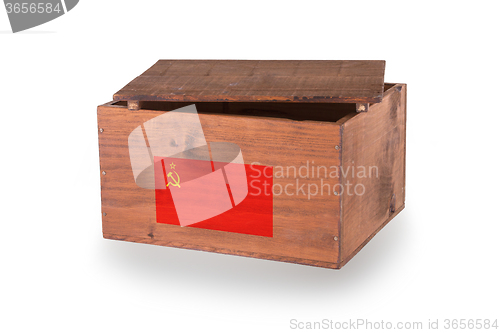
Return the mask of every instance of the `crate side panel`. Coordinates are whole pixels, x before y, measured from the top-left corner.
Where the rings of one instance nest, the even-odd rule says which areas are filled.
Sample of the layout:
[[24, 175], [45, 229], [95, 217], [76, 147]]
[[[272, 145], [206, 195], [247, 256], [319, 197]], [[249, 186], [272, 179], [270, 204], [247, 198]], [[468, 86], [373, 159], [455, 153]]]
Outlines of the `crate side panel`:
[[342, 167], [344, 174], [342, 181], [344, 192], [342, 196], [341, 239], [341, 259], [344, 263], [356, 253], [367, 239], [404, 207], [405, 197], [405, 150], [406, 116], [406, 85], [398, 84], [387, 91], [382, 102], [371, 106], [368, 112], [358, 114], [343, 125], [342, 136]]

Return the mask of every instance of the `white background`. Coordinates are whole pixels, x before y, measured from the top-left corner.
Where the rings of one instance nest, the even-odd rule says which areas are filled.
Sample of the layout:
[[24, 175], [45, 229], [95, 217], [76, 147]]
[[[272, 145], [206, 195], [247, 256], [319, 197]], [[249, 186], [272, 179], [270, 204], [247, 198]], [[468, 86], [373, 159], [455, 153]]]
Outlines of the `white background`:
[[[498, 9], [494, 1], [462, 5], [458, 2], [363, 2], [183, 1], [82, 1], [69, 13], [53, 21], [19, 34], [12, 34], [4, 8], [0, 8], [1, 209], [0, 214], [0, 332], [289, 332], [291, 318], [303, 321], [366, 319], [374, 321], [420, 321], [454, 319], [499, 319], [499, 219], [498, 214], [499, 92]], [[96, 106], [112, 100], [112, 94], [160, 59], [386, 59], [386, 82], [408, 83], [407, 174], [406, 208], [340, 271], [276, 262], [102, 239]]]

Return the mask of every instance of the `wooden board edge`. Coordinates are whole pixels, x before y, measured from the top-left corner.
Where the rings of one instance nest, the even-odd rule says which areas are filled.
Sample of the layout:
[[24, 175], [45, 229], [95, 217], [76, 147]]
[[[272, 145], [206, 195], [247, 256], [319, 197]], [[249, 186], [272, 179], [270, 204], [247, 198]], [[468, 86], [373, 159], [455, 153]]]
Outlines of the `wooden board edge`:
[[406, 162], [407, 156], [406, 158], [407, 137], [407, 84], [405, 83], [401, 83], [396, 85], [399, 85], [404, 91], [404, 117], [405, 115], [404, 138], [405, 136], [403, 151], [404, 149], [403, 166], [403, 202], [407, 201], [406, 200]]
[[277, 261], [316, 267], [335, 269], [340, 269], [339, 263], [328, 262], [292, 257], [280, 256], [261, 253], [226, 249], [198, 246], [190, 244], [183, 244], [171, 242], [163, 240], [156, 240], [153, 238], [146, 238], [105, 233], [103, 233], [103, 238], [107, 239], [139, 243], [185, 249], [230, 255], [231, 255]]
[[[338, 125], [342, 125], [354, 117], [358, 116], [358, 112], [354, 112], [349, 114], [348, 114], [345, 116], [336, 121], [336, 122]], [[391, 87], [385, 91], [384, 90], [384, 94], [392, 90], [392, 89], [396, 89], [397, 86], [402, 86], [406, 87], [406, 84], [404, 83], [387, 83], [387, 82], [383, 84], [389, 84], [393, 86]], [[373, 103], [369, 103], [369, 106], [380, 102], [383, 100], [383, 96], [382, 96], [379, 102]], [[406, 109], [406, 100], [405, 102], [405, 111]]]
[[136, 101], [152, 101], [181, 102], [266, 102], [293, 103], [378, 103], [382, 101], [384, 95], [379, 95], [372, 97], [340, 97], [318, 96], [305, 96], [301, 97], [293, 96], [268, 96], [270, 95], [256, 96], [239, 95], [237, 96], [223, 97], [219, 95], [213, 96], [208, 95], [206, 96], [170, 95], [157, 96], [141, 95], [129, 95], [118, 93], [113, 94], [113, 101], [127, 101], [131, 100]]
[[346, 265], [370, 240], [381, 230], [395, 217], [405, 208], [405, 204], [401, 206], [387, 219], [365, 240], [361, 245], [348, 255], [347, 255], [345, 259], [338, 264], [339, 265], [339, 269]]
[[[337, 244], [338, 246], [338, 255], [335, 262], [339, 263], [339, 268], [341, 268], [340, 263], [342, 259], [342, 255], [344, 239], [343, 216], [344, 218], [343, 209], [343, 195], [339, 194], [339, 217], [337, 222], [338, 238]], [[340, 124], [339, 132], [340, 136], [339, 165], [341, 169], [343, 166], [343, 148], [344, 128], [344, 124]], [[339, 184], [343, 184], [343, 176], [341, 171], [339, 178]], [[355, 116], [358, 113], [354, 113]]]

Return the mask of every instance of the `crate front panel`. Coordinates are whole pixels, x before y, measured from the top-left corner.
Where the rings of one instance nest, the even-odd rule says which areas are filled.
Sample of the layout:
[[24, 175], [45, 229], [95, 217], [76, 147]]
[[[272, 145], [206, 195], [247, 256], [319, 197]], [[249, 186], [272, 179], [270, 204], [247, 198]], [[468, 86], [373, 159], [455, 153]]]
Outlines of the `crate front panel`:
[[[157, 199], [156, 191], [137, 186], [132, 170], [127, 139], [133, 130], [165, 112], [145, 110], [131, 111], [124, 107], [106, 105], [98, 107], [99, 143], [101, 172], [101, 191], [104, 237], [108, 238], [225, 253], [329, 267], [334, 267], [339, 261], [339, 242], [340, 203], [339, 196], [333, 195], [334, 187], [340, 183], [334, 172], [340, 166], [340, 153], [335, 147], [340, 145], [340, 126], [332, 122], [298, 121], [283, 119], [213, 114], [198, 114], [206, 141], [212, 144], [223, 142], [235, 144], [240, 148], [246, 165], [269, 167], [266, 172], [272, 175], [272, 232], [264, 236], [225, 231], [197, 228], [196, 224], [186, 227], [158, 222]], [[260, 220], [258, 214], [254, 218]]]

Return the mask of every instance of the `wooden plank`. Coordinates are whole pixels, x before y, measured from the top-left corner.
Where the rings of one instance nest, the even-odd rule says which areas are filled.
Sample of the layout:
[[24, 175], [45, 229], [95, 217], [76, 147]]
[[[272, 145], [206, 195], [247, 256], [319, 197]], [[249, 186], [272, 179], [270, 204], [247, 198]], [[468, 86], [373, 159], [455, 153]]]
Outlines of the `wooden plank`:
[[179, 248], [210, 252], [248, 257], [271, 260], [304, 265], [334, 269], [338, 269], [341, 267], [339, 263], [305, 259], [287, 256], [269, 255], [264, 253], [233, 250], [225, 248], [219, 248], [216, 250], [212, 247], [197, 246], [196, 244], [189, 244], [154, 238], [154, 237], [149, 238], [130, 236], [124, 236], [104, 233], [103, 235], [106, 239], [132, 242]]
[[[404, 207], [405, 197], [405, 144], [406, 122], [406, 84], [396, 84], [387, 90], [381, 103], [370, 106], [370, 111], [357, 114], [343, 123], [342, 128], [342, 168], [345, 173], [342, 182], [344, 189], [341, 200], [341, 260], [343, 265], [384, 225], [398, 213]], [[345, 192], [350, 183], [351, 195]], [[355, 186], [359, 186], [356, 194]]]
[[370, 240], [391, 221], [395, 217], [404, 209], [405, 205], [403, 204], [380, 225], [378, 227], [371, 235], [367, 238], [353, 251], [344, 258], [342, 260], [337, 266], [338, 267], [331, 267], [333, 268], [337, 268], [339, 269], [346, 265], [363, 247], [367, 245]]
[[[156, 223], [155, 192], [137, 186], [132, 175], [127, 144], [130, 132], [144, 122], [159, 115], [159, 111], [146, 110], [128, 111], [126, 106], [106, 105], [98, 107], [98, 125], [104, 130], [99, 133], [100, 163], [105, 175], [101, 174], [101, 191], [103, 218], [103, 233], [105, 238], [115, 239], [232, 254], [334, 268], [338, 267], [339, 257], [339, 241], [334, 239], [339, 235], [338, 222], [340, 218], [340, 201], [337, 195], [319, 195], [309, 199], [302, 192], [295, 195], [275, 195], [273, 199], [274, 225], [273, 237], [264, 237]], [[333, 122], [304, 121], [235, 115], [201, 114], [199, 116], [207, 142], [233, 142], [240, 147], [246, 163], [256, 162], [274, 167], [281, 166], [293, 166], [298, 168], [314, 161], [315, 165], [340, 166], [340, 153], [332, 147], [340, 144], [340, 126]], [[274, 178], [273, 182], [283, 187], [296, 181], [292, 174]], [[309, 177], [299, 181], [321, 186], [321, 178]], [[329, 179], [332, 188], [340, 179]]]
[[342, 61], [324, 60], [320, 61], [244, 60], [160, 60], [143, 74], [132, 81], [114, 95], [114, 100], [201, 102], [285, 102], [324, 103], [376, 103], [381, 101], [383, 93], [385, 61]]

